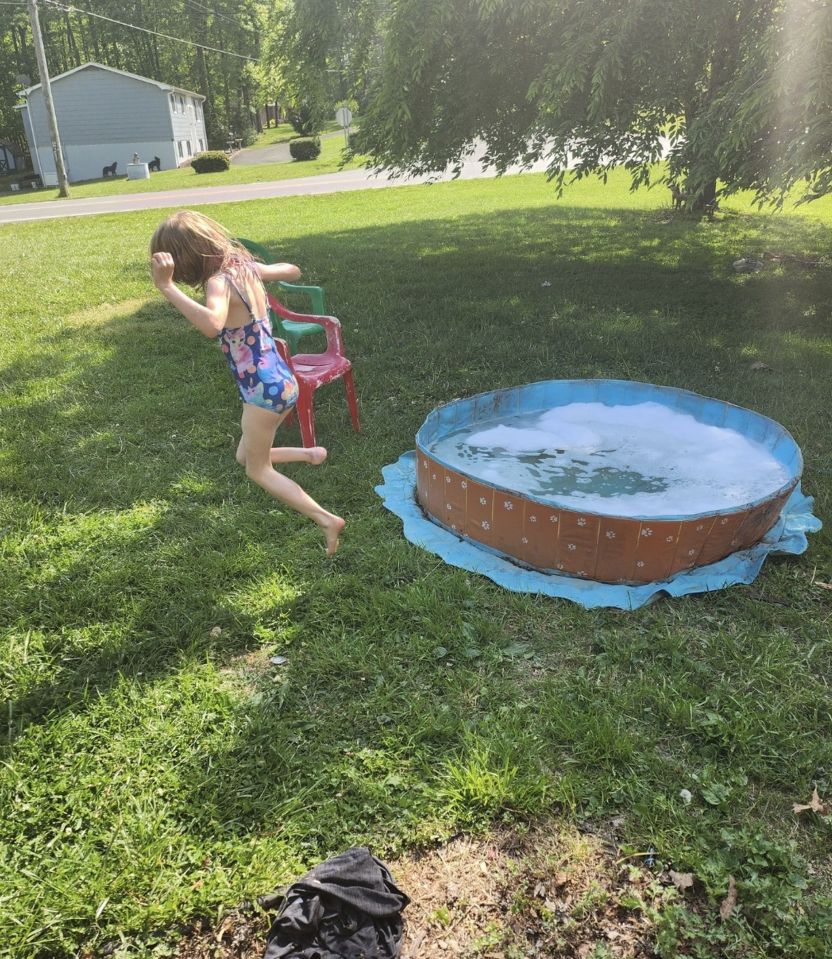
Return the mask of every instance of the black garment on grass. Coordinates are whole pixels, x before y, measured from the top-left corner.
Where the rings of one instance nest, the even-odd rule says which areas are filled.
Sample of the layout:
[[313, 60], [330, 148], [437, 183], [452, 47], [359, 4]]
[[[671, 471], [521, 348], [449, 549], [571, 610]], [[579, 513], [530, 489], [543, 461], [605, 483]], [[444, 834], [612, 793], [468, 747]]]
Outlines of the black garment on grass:
[[395, 959], [399, 956], [403, 929], [402, 911], [410, 900], [395, 884], [387, 867], [364, 848], [353, 848], [318, 865], [288, 888], [278, 914], [269, 931], [264, 959]]

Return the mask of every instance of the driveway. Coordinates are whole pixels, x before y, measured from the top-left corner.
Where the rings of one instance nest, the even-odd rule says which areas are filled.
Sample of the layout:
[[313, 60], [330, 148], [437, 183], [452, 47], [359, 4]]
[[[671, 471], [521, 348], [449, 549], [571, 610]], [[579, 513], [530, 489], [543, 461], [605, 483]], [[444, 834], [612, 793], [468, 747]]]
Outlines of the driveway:
[[253, 165], [290, 162], [292, 160], [289, 150], [289, 142], [284, 142], [265, 147], [255, 148], [245, 148], [233, 154], [233, 165]]
[[[292, 158], [289, 151], [289, 142], [284, 142], [265, 147], [253, 148], [244, 148], [233, 155], [233, 165], [253, 165], [291, 162]], [[342, 131], [323, 135], [320, 139], [330, 139], [334, 137], [343, 137]]]

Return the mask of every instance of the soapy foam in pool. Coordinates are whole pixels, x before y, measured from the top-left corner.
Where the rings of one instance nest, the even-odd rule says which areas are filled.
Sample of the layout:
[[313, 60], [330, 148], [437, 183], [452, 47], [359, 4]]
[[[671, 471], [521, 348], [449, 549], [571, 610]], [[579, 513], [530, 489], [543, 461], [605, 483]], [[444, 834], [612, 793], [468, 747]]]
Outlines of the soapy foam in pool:
[[707, 425], [690, 416], [654, 402], [608, 407], [600, 403], [575, 403], [532, 414], [526, 414], [450, 434], [431, 446], [431, 452], [446, 464], [479, 480], [530, 495], [551, 504], [624, 517], [648, 516], [652, 518], [687, 515], [736, 508], [773, 493], [788, 481], [788, 470], [762, 445], [731, 429]]

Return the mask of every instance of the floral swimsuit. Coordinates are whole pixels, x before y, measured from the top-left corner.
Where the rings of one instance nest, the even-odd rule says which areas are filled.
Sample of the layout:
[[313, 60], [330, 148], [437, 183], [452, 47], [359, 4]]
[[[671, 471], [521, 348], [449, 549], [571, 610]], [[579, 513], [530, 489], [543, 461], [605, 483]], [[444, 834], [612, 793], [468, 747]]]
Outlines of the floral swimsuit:
[[256, 318], [249, 302], [239, 286], [229, 274], [224, 275], [238, 295], [251, 316], [251, 322], [241, 327], [223, 329], [218, 336], [223, 351], [244, 403], [254, 405], [281, 414], [293, 408], [298, 398], [298, 387], [295, 379], [277, 349], [268, 315], [260, 319]]

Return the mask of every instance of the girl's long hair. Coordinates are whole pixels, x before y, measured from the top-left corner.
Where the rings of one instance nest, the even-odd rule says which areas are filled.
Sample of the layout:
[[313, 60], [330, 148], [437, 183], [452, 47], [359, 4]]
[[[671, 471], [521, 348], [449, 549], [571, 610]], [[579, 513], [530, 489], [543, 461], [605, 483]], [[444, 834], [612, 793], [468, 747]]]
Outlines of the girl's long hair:
[[227, 230], [214, 220], [198, 212], [183, 210], [174, 214], [164, 221], [154, 232], [150, 245], [150, 253], [165, 252], [171, 254], [174, 262], [173, 280], [202, 289], [210, 276], [252, 261], [251, 254], [229, 234]]

